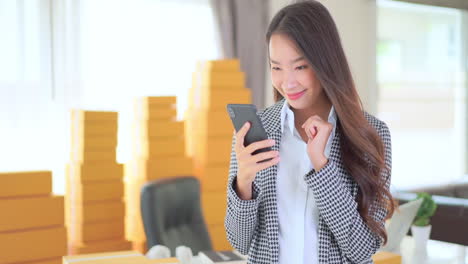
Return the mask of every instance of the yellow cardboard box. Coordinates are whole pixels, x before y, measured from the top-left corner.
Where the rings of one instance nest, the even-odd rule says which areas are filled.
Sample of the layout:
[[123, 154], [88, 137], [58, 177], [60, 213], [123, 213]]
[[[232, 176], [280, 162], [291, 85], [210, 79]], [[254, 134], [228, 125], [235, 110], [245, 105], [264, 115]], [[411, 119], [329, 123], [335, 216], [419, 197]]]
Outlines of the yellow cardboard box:
[[107, 240], [95, 241], [77, 245], [72, 245], [69, 247], [71, 254], [83, 254], [90, 253], [109, 252], [114, 251], [131, 250], [132, 246], [131, 242], [126, 240], [121, 239], [119, 240]]
[[202, 69], [203, 71], [220, 72], [218, 71], [227, 72], [236, 72], [240, 71], [240, 61], [237, 59], [224, 59], [222, 60], [211, 60], [199, 62], [199, 69]]
[[221, 136], [225, 135], [232, 136], [234, 129], [233, 125], [226, 110], [227, 109], [220, 110], [201, 109], [195, 112], [193, 126], [192, 130], [186, 131], [193, 136], [196, 135], [217, 136]]
[[124, 195], [124, 185], [123, 180], [104, 181], [87, 183], [82, 183], [76, 180], [71, 179], [67, 177], [67, 194], [69, 197], [71, 202], [78, 203], [83, 203], [103, 201], [110, 200], [120, 200]]
[[227, 89], [232, 88], [245, 87], [246, 83], [245, 82], [245, 73], [238, 71], [222, 71], [218, 72], [210, 71], [202, 71], [202, 86], [207, 87], [212, 87], [216, 89]]
[[214, 89], [203, 87], [199, 99], [194, 99], [194, 105], [196, 109], [202, 108], [222, 111], [226, 111], [226, 104], [247, 104], [251, 103], [251, 92], [249, 89], [245, 88], [232, 89], [228, 90], [217, 89], [213, 88]]
[[218, 251], [227, 250], [233, 250], [229, 242], [228, 242], [225, 229], [224, 224], [219, 224], [215, 225], [208, 225], [208, 230], [210, 234], [210, 236], [212, 240], [214, 250]]
[[66, 243], [67, 243], [65, 227], [61, 226], [47, 228], [30, 230], [24, 231], [0, 233], [0, 246], [1, 252], [0, 264], [31, 261], [43, 259], [47, 259], [55, 257], [59, 257], [65, 255], [67, 251]]
[[71, 151], [80, 153], [92, 151], [106, 151], [115, 149], [117, 146], [117, 133], [113, 136], [91, 136], [79, 139], [78, 138], [72, 139]]
[[71, 160], [77, 163], [84, 163], [97, 161], [104, 162], [115, 162], [116, 160], [116, 148], [104, 151], [91, 151], [79, 153], [80, 152], [71, 152]]
[[243, 86], [235, 88], [226, 89], [217, 87], [208, 87], [199, 85], [195, 86], [190, 89], [190, 95], [187, 109], [190, 109], [190, 111], [194, 111], [200, 109], [209, 109], [221, 111], [226, 111], [226, 104], [243, 103], [251, 103], [251, 91]]
[[225, 164], [230, 161], [230, 157], [232, 144], [232, 136], [221, 136], [213, 137], [199, 136], [195, 142], [194, 163], [197, 166], [203, 166], [217, 164]]
[[152, 120], [150, 121], [141, 121], [133, 125], [133, 136], [137, 141], [144, 140], [164, 138], [171, 138], [169, 137], [176, 138], [184, 136], [184, 125], [182, 121], [170, 121], [158, 120], [154, 121]]
[[72, 224], [91, 223], [101, 221], [117, 219], [123, 219], [125, 214], [125, 203], [121, 200], [109, 200], [111, 201], [106, 201], [83, 203], [74, 203], [74, 201], [70, 201], [71, 203], [69, 208], [70, 212], [70, 220]]
[[143, 179], [137, 178], [133, 178], [131, 179], [127, 179], [125, 182], [125, 198], [124, 200], [126, 204], [126, 216], [131, 215], [140, 214], [140, 199], [141, 189], [143, 185], [146, 181]]
[[402, 257], [399, 255], [394, 253], [386, 252], [377, 252], [372, 258], [375, 264], [401, 264], [402, 262]]
[[126, 219], [126, 231], [125, 229], [126, 238], [132, 241], [146, 241], [146, 236], [143, 224], [141, 217], [141, 215], [129, 215]]
[[126, 183], [126, 189], [130, 190], [126, 194], [126, 213], [125, 217], [126, 223], [125, 230], [126, 238], [133, 242], [138, 241], [145, 241], [146, 237], [144, 229], [141, 215], [140, 198], [141, 188], [146, 183], [142, 180], [134, 179]]
[[[124, 200], [126, 205], [125, 208], [125, 217], [127, 218], [131, 215], [135, 215], [135, 212], [140, 212], [140, 192], [141, 188], [146, 181], [145, 179], [141, 178], [137, 171], [138, 167], [133, 163], [126, 163], [125, 166], [125, 193]], [[129, 219], [127, 219], [125, 223], [127, 227], [130, 224]]]
[[149, 96], [138, 99], [144, 104], [151, 106], [159, 106], [176, 105], [177, 103], [177, 97], [175, 96]]
[[29, 172], [6, 172], [0, 173], [0, 197], [30, 196], [33, 195], [49, 195], [52, 191], [52, 175], [50, 171], [33, 171]]
[[47, 259], [43, 259], [30, 262], [14, 263], [17, 264], [62, 264], [62, 256], [58, 257], [56, 257]]
[[191, 175], [193, 174], [193, 168], [192, 159], [183, 156], [163, 157], [158, 158], [149, 160], [144, 159], [140, 159], [126, 164], [128, 168], [129, 177], [137, 178], [141, 178], [147, 180], [153, 180], [168, 177]]
[[173, 96], [151, 96], [147, 97], [144, 97], [136, 98], [135, 101], [136, 104], [141, 104], [146, 108], [165, 108], [170, 107], [177, 104], [177, 97]]
[[177, 112], [176, 105], [169, 105], [166, 107], [151, 107], [151, 105], [146, 104], [136, 103], [134, 107], [135, 119], [145, 121], [172, 121], [176, 120], [177, 116]]
[[106, 111], [91, 111], [76, 109], [72, 109], [71, 112], [72, 120], [82, 123], [87, 122], [117, 122], [118, 120], [118, 112]]
[[144, 240], [146, 236], [143, 227], [141, 215], [140, 199], [141, 191], [142, 186], [144, 185], [146, 181], [142, 179], [132, 179], [126, 183], [126, 191], [125, 195], [126, 197], [125, 201], [127, 206], [126, 207], [125, 219], [126, 221], [126, 237], [132, 241], [138, 238], [140, 240]]
[[117, 264], [115, 263], [122, 264], [150, 264], [150, 260], [141, 254], [135, 251], [120, 251], [116, 252], [110, 252], [104, 253], [88, 254], [69, 256], [63, 256], [63, 264]]
[[29, 197], [9, 199], [0, 199], [0, 232], [24, 229], [57, 226], [64, 225], [64, 201], [63, 196], [47, 196], [43, 197]]
[[225, 214], [226, 216], [227, 196], [226, 191], [208, 192], [201, 192], [201, 202], [203, 213], [205, 220], [208, 225], [220, 225], [224, 224]]
[[146, 240], [134, 240], [136, 241], [132, 241], [132, 246], [133, 250], [140, 252], [144, 254], [148, 251]]
[[73, 244], [85, 244], [93, 241], [108, 240], [114, 239], [115, 240], [124, 240], [124, 228], [125, 230], [123, 215], [121, 220], [115, 220], [91, 223], [73, 225], [68, 227], [69, 231], [69, 241]]
[[116, 122], [90, 122], [80, 123], [76, 121], [72, 122], [71, 131], [71, 136], [73, 144], [82, 144], [85, 140], [85, 138], [90, 137], [110, 137], [113, 141], [117, 137], [118, 123]]
[[198, 61], [195, 71], [192, 72], [192, 82], [191, 86], [188, 91], [187, 102], [187, 109], [190, 109], [194, 107], [194, 102], [195, 98], [200, 96], [199, 92], [202, 86], [202, 81], [201, 83], [202, 77], [202, 72], [203, 72], [201, 67], [202, 63]]
[[228, 178], [229, 174], [229, 162], [220, 164], [203, 166], [194, 166], [194, 174], [199, 180], [201, 184], [201, 191], [225, 191], [227, 187]]
[[185, 142], [183, 137], [176, 137], [178, 138], [171, 137], [166, 138], [162, 138], [152, 139], [145, 141], [135, 142], [134, 149], [135, 156], [142, 158], [149, 159], [154, 159], [163, 157], [176, 156], [180, 157], [184, 156], [185, 152]]
[[[125, 230], [126, 238], [133, 242], [138, 241], [142, 241], [142, 242], [146, 241], [146, 236], [141, 216], [141, 211], [139, 210], [140, 200], [138, 199], [133, 199], [129, 204], [128, 208], [132, 207], [135, 209], [127, 211], [125, 221], [126, 219], [126, 223]], [[133, 247], [139, 251], [142, 247], [137, 248]], [[143, 244], [139, 246], [147, 246]], [[138, 205], [138, 209], [136, 208]]]
[[77, 163], [67, 164], [67, 172], [73, 180], [80, 181], [83, 183], [112, 180], [119, 180], [123, 178], [123, 164], [119, 164], [114, 161], [110, 162], [88, 162], [83, 164]]
[[195, 112], [192, 108], [189, 108], [184, 114], [184, 131], [187, 131], [184, 133], [185, 143], [185, 152], [188, 157], [193, 157], [194, 151], [195, 135], [193, 127], [194, 127]]

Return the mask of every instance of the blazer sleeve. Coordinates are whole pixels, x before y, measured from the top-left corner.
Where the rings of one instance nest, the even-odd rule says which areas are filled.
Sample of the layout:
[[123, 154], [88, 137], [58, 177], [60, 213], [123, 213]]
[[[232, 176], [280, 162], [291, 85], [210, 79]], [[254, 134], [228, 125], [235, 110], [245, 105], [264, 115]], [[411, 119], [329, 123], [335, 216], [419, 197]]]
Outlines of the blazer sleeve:
[[[313, 170], [305, 176], [305, 180], [313, 192], [320, 214], [333, 234], [341, 250], [350, 261], [354, 263], [360, 263], [370, 259], [380, 247], [382, 243], [382, 239], [377, 235], [371, 231], [358, 212], [358, 205], [351, 193], [347, 189], [341, 177], [336, 177], [338, 171], [338, 167], [331, 159], [321, 170], [317, 171]], [[381, 122], [377, 130], [384, 144], [385, 154], [385, 162], [388, 169], [383, 171], [381, 176], [385, 181], [385, 188], [389, 189], [391, 174], [391, 138], [389, 130], [385, 123]], [[375, 220], [383, 226], [387, 213], [387, 209], [375, 203], [371, 206], [377, 207], [372, 216]]]
[[239, 198], [235, 190], [237, 174], [237, 161], [234, 147], [236, 142], [235, 134], [232, 141], [232, 148], [230, 161], [229, 176], [227, 190], [227, 210], [225, 218], [225, 227], [228, 240], [234, 248], [242, 254], [247, 255], [250, 247], [251, 242], [257, 223], [257, 217], [259, 205], [259, 189], [255, 183], [253, 183], [252, 198], [251, 200], [243, 200]]

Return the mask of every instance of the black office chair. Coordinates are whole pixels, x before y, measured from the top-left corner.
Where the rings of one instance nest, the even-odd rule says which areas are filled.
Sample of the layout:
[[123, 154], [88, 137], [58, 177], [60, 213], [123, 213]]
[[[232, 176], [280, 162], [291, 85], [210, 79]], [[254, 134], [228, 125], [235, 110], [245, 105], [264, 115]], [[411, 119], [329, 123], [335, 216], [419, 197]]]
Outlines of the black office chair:
[[200, 183], [195, 177], [178, 177], [158, 180], [147, 183], [141, 188], [141, 213], [146, 236], [148, 249], [156, 245], [162, 245], [166, 246], [170, 249], [172, 254], [175, 254], [175, 247], [182, 245], [190, 247], [194, 255], [203, 250], [212, 250], [212, 245], [202, 213], [200, 199]]

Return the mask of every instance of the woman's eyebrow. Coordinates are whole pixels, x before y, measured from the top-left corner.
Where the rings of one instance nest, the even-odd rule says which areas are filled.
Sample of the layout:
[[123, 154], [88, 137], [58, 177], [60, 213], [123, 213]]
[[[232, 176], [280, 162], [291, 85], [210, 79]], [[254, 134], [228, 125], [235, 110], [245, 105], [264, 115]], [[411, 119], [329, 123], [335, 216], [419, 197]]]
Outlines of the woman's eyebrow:
[[[299, 61], [304, 60], [304, 57], [302, 56], [300, 57], [295, 59], [291, 61], [291, 63], [295, 63]], [[281, 63], [278, 62], [270, 58], [270, 61], [271, 63], [280, 65]]]

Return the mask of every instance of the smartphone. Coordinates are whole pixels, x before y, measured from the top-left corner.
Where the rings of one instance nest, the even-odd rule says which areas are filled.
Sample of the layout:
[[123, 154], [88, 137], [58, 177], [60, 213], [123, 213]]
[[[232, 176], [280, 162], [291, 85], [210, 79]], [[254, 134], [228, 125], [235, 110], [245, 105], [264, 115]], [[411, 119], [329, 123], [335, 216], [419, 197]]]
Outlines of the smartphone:
[[[227, 110], [237, 133], [240, 130], [246, 122], [250, 122], [250, 127], [244, 139], [244, 146], [247, 146], [255, 142], [264, 140], [269, 139], [260, 119], [257, 115], [257, 110], [255, 105], [249, 104], [227, 104]], [[258, 149], [251, 154], [253, 155], [263, 152], [272, 151], [271, 146], [266, 148]], [[273, 159], [270, 158], [259, 162], [265, 162]]]

